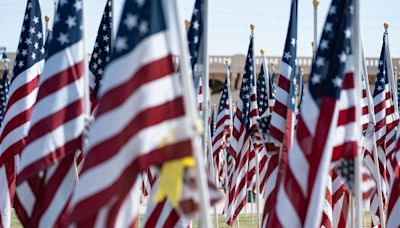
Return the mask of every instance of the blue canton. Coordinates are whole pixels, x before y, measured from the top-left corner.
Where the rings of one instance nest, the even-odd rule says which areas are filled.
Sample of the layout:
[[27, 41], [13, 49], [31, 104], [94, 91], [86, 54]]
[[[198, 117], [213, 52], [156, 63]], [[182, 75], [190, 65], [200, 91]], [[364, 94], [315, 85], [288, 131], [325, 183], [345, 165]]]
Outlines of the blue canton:
[[154, 0], [150, 1], [142, 0], [126, 0], [121, 16], [121, 20], [112, 53], [111, 61], [129, 53], [132, 50], [141, 42], [146, 38], [154, 34], [165, 31], [166, 27], [161, 0]]
[[[112, 4], [112, 0], [108, 0], [106, 5], [100, 26], [98, 32], [92, 55], [89, 64], [89, 69], [95, 77], [95, 83], [93, 92], [96, 99], [97, 99], [98, 92], [100, 87], [103, 76], [104, 71], [106, 66], [110, 60], [111, 55], [112, 41], [113, 20], [112, 15], [112, 10], [113, 6]], [[133, 17], [134, 18], [129, 19], [137, 22], [137, 18]]]
[[39, 0], [28, 0], [25, 14], [22, 29], [17, 51], [16, 52], [16, 57], [14, 63], [13, 73], [14, 77], [12, 80], [14, 81], [16, 77], [31, 67], [38, 62], [45, 58], [44, 37], [42, 25], [41, 12], [39, 2]]
[[383, 43], [381, 51], [379, 63], [378, 67], [377, 74], [375, 82], [375, 86], [373, 96], [374, 98], [383, 92], [385, 92], [385, 86], [390, 83], [389, 82], [387, 69], [385, 49], [385, 39], [383, 39]]
[[65, 49], [82, 40], [83, 38], [83, 26], [82, 22], [83, 12], [83, 4], [82, 0], [59, 0], [57, 12], [54, 21], [52, 36], [50, 36], [50, 42], [48, 48], [48, 56], [45, 58], [48, 58], [64, 49]]
[[1, 79], [0, 84], [0, 127], [3, 120], [6, 107], [7, 100], [8, 96], [9, 86], [9, 80], [8, 76], [9, 72], [7, 68], [6, 68], [4, 72], [3, 78]]
[[266, 73], [268, 72], [264, 72], [264, 67], [265, 69], [264, 62], [263, 61], [261, 68], [258, 79], [257, 84], [257, 102], [259, 111], [259, 115], [261, 116], [267, 111], [268, 107], [268, 96], [266, 86]]
[[340, 99], [340, 92], [341, 92], [345, 66], [347, 59], [351, 53], [351, 15], [353, 12], [352, 0], [333, 0], [328, 12], [328, 14], [315, 60], [313, 63], [309, 87], [310, 92], [317, 105], [320, 105], [322, 97], [328, 97], [336, 99]]
[[248, 131], [250, 131], [250, 117], [249, 117], [251, 106], [251, 96], [254, 84], [254, 67], [253, 60], [254, 62], [253, 49], [253, 37], [251, 37], [246, 60], [246, 63], [243, 76], [241, 88], [239, 98], [242, 100], [243, 104], [242, 113], [242, 117], [241, 121]]
[[189, 51], [191, 58], [191, 62], [192, 70], [194, 73], [195, 66], [198, 61], [198, 58], [200, 49], [200, 45], [203, 32], [202, 8], [202, 0], [196, 0], [190, 25], [187, 37], [189, 45]]

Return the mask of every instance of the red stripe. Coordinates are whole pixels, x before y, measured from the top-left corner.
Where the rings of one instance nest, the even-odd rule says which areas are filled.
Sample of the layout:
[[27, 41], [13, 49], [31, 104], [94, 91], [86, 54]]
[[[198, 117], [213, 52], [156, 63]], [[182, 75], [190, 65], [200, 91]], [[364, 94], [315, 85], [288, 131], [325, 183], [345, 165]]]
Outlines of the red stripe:
[[8, 112], [9, 108], [17, 102], [25, 97], [29, 96], [32, 92], [33, 91], [38, 87], [40, 75], [36, 75], [31, 81], [24, 84], [14, 91], [15, 92], [9, 91], [13, 93], [11, 94], [10, 95], [9, 100], [8, 100], [6, 108], [6, 112]]
[[[142, 130], [168, 121], [182, 116], [184, 115], [183, 100], [184, 98], [180, 97], [173, 100], [165, 103], [155, 107], [149, 108], [139, 113], [122, 129], [118, 133], [111, 137], [106, 139], [94, 146], [90, 149], [89, 154], [96, 153], [96, 156], [91, 159], [86, 160], [84, 166], [83, 171], [90, 169], [110, 159], [121, 150], [121, 148], [125, 145]], [[181, 153], [186, 154], [190, 154], [191, 150], [187, 151], [182, 151], [177, 153], [177, 155]], [[164, 115], [160, 115], [161, 112]]]
[[157, 203], [156, 206], [152, 212], [149, 217], [146, 221], [146, 223], [142, 226], [145, 228], [151, 228], [156, 227], [156, 225], [158, 221], [158, 219], [162, 212], [166, 202], [164, 199], [164, 201]]
[[171, 56], [170, 55], [148, 64], [143, 66], [136, 72], [131, 76], [129, 80], [122, 84], [104, 93], [99, 100], [98, 111], [97, 109], [96, 118], [119, 106], [124, 102], [137, 90], [142, 86], [155, 80], [167, 77], [174, 72], [174, 70]]
[[288, 79], [283, 76], [280, 76], [278, 82], [278, 86], [289, 93], [290, 89], [290, 83], [291, 83]]
[[[131, 180], [135, 180], [140, 171], [152, 165], [158, 165], [166, 161], [177, 159], [190, 155], [192, 146], [190, 141], [184, 141], [156, 149], [155, 150], [141, 156], [134, 161], [128, 166], [125, 169], [115, 181], [107, 187], [88, 197], [77, 203], [70, 217], [72, 222], [78, 222], [90, 216], [99, 210], [93, 210], [93, 208], [99, 209], [108, 204], [115, 196], [118, 200], [122, 191], [132, 188], [132, 184]], [[86, 157], [86, 161], [90, 162], [97, 159], [97, 152], [89, 152]]]
[[337, 127], [343, 126], [350, 123], [354, 123], [356, 120], [355, 121], [356, 114], [356, 110], [354, 106], [347, 109], [342, 109], [339, 111]]

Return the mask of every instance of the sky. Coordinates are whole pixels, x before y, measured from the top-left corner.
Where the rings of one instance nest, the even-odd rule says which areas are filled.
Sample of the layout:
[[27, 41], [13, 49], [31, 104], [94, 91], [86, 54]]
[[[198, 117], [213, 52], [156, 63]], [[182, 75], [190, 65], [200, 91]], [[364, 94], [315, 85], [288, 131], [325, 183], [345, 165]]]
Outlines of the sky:
[[[249, 24], [255, 24], [255, 49], [265, 49], [267, 56], [281, 56], [283, 51], [290, 11], [290, 0], [209, 0], [209, 55], [222, 55], [245, 54], [247, 50], [250, 32]], [[400, 0], [362, 0], [361, 5], [361, 31], [366, 57], [378, 57], [381, 49], [383, 32], [383, 22], [389, 22], [389, 37], [392, 57], [400, 57], [400, 16], [398, 12], [400, 5]], [[0, 37], [0, 46], [6, 46], [8, 51], [16, 51], [27, 0], [0, 0], [0, 19], [2, 26]], [[313, 7], [312, 0], [299, 0], [298, 39], [298, 56], [312, 56], [311, 42], [313, 38]], [[86, 48], [89, 52], [93, 47], [97, 31], [106, 1], [107, 0], [85, 0], [86, 12]], [[331, 0], [320, 0], [318, 11], [318, 38], [320, 35]], [[190, 19], [193, 10], [194, 0], [178, 0], [181, 4], [182, 14], [186, 19]], [[41, 0], [42, 14], [52, 16], [54, 12], [54, 0]], [[119, 23], [120, 15], [124, 0], [115, 0], [115, 23]]]

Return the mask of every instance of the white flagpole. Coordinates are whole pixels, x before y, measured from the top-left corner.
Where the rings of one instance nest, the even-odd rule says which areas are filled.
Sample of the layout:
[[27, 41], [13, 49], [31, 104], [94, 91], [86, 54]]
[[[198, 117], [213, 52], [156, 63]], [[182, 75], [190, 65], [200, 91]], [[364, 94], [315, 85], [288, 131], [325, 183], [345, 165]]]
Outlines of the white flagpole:
[[[355, 77], [355, 85], [357, 96], [357, 98], [361, 98], [361, 85], [360, 87], [361, 80], [361, 76], [362, 58], [361, 54], [360, 29], [360, 0], [354, 0], [353, 25], [353, 34], [352, 45], [354, 49]], [[358, 144], [357, 153], [355, 160], [355, 176], [354, 174], [355, 182], [354, 188], [355, 218], [355, 227], [362, 227], [362, 219], [363, 215], [362, 208], [362, 203], [361, 180], [361, 169], [362, 163], [361, 150], [361, 146], [362, 145]], [[356, 121], [358, 129], [359, 138], [358, 142], [361, 142], [362, 137], [361, 130], [360, 118], [361, 114], [361, 108], [359, 105], [356, 109]]]
[[[210, 207], [209, 202], [209, 195], [207, 183], [207, 179], [205, 171], [205, 166], [203, 154], [201, 151], [201, 147], [198, 134], [201, 132], [201, 123], [195, 110], [197, 110], [195, 103], [194, 94], [194, 89], [192, 77], [190, 73], [188, 50], [188, 45], [185, 30], [181, 24], [182, 19], [180, 6], [178, 0], [172, 1], [175, 12], [174, 14], [177, 25], [176, 26], [178, 34], [178, 42], [180, 54], [180, 72], [182, 80], [183, 86], [185, 109], [187, 113], [190, 123], [192, 123], [196, 130], [197, 130], [195, 138], [192, 140], [194, 152], [193, 151], [196, 162], [196, 169], [197, 173], [196, 177], [197, 185], [199, 186], [200, 200], [200, 204], [201, 220], [204, 227], [207, 228], [211, 227], [211, 224], [209, 214]], [[207, 60], [208, 63], [208, 57]]]
[[[256, 215], [257, 213], [256, 226], [257, 228], [260, 227], [260, 214], [259, 195], [260, 191], [259, 184], [259, 165], [258, 148], [254, 148], [255, 150], [255, 156], [256, 164], [255, 168], [256, 174]], [[253, 54], [252, 52], [253, 58], [253, 69], [254, 77], [253, 75], [254, 83], [254, 87], [255, 89], [257, 85], [256, 80], [256, 57], [254, 53], [254, 45], [255, 41], [254, 30], [255, 26], [252, 24], [251, 26], [250, 24], [251, 31], [251, 35], [253, 39]]]
[[317, 52], [318, 42], [317, 32], [318, 20], [317, 15], [318, 17], [318, 10], [319, 0], [313, 0], [314, 12], [314, 29], [313, 27], [314, 33], [313, 50], [313, 58], [315, 58]]

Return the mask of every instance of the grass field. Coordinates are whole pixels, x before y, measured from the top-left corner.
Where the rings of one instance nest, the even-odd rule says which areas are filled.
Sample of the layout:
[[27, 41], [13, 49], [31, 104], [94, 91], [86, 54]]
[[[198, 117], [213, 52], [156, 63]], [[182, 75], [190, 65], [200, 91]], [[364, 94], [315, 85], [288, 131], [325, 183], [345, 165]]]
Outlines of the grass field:
[[[239, 219], [239, 222], [240, 228], [252, 228], [256, 227], [256, 222], [254, 217], [253, 219], [251, 215], [241, 215]], [[15, 214], [13, 213], [11, 224], [11, 228], [22, 228], [22, 226], [19, 221]], [[227, 226], [222, 215], [219, 215], [218, 220], [218, 227], [221, 228], [227, 227]], [[194, 220], [196, 221], [193, 221], [193, 228], [197, 228], [198, 226], [198, 220]], [[140, 218], [138, 222], [140, 223], [139, 228], [144, 218], [144, 215], [140, 215]], [[365, 216], [367, 221], [369, 221], [370, 217], [369, 213], [366, 213]], [[211, 221], [213, 225], [214, 223], [214, 217], [211, 217]], [[367, 228], [371, 227], [369, 226], [371, 225], [367, 224]]]

